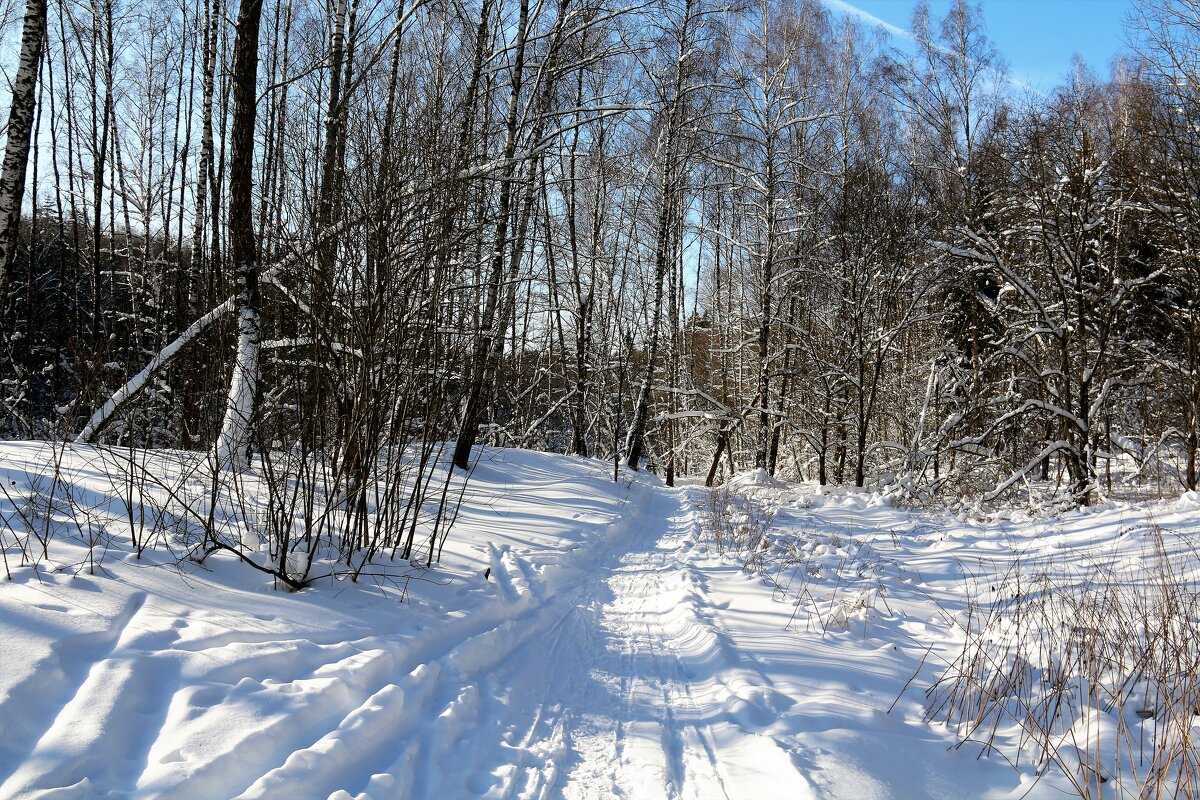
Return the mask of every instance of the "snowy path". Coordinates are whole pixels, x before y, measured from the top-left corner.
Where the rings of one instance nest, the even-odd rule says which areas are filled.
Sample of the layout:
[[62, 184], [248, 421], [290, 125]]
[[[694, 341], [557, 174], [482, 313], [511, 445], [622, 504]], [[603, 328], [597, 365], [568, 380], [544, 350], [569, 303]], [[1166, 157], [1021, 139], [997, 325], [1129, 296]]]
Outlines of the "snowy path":
[[[0, 654], [8, 682], [0, 690], [0, 797], [326, 797], [337, 798], [600, 797], [763, 797], [784, 790], [793, 798], [812, 795], [790, 754], [762, 729], [792, 703], [737, 654], [722, 631], [694, 550], [696, 519], [685, 494], [640, 479], [615, 485], [592, 465], [566, 462], [560, 471], [534, 461], [495, 470], [495, 487], [481, 469], [481, 492], [505, 498], [502, 514], [482, 500], [480, 523], [492, 526], [453, 581], [428, 588], [426, 603], [381, 604], [359, 589], [340, 598], [322, 591], [288, 595], [227, 583], [197, 606], [195, 580], [137, 567], [112, 580], [54, 573], [6, 587], [3, 612], [8, 650]], [[482, 582], [480, 558], [490, 565], [490, 582]]]
[[683, 494], [655, 487], [620, 545], [591, 569], [584, 583], [554, 599], [545, 611], [552, 624], [505, 659], [499, 668], [455, 689], [439, 717], [461, 731], [454, 741], [428, 742], [424, 775], [415, 795], [431, 798], [463, 796], [601, 798], [745, 798], [813, 796], [808, 784], [784, 748], [760, 729], [793, 701], [773, 690], [763, 675], [739, 665], [715, 619], [715, 610], [691, 554], [693, 514], [683, 506]]
[[[1061, 520], [979, 524], [892, 507], [874, 496], [750, 482], [743, 490], [777, 504], [770, 530], [790, 559], [787, 573], [750, 575], [736, 557], [718, 555], [712, 536], [711, 495], [699, 487], [668, 489], [646, 475], [612, 477], [611, 464], [523, 451], [497, 451], [480, 460], [442, 562], [409, 584], [363, 581], [283, 593], [229, 558], [176, 566], [163, 553], [114, 552], [94, 576], [77, 567], [86, 551], [66, 540], [54, 543], [54, 568], [22, 568], [0, 586], [0, 800], [15, 798], [311, 798], [337, 800], [551, 799], [908, 798], [1051, 798], [1065, 785], [978, 755], [978, 747], [955, 748], [946, 729], [926, 723], [924, 689], [958, 648], [958, 620], [988, 574], [1006, 575], [1014, 558], [1033, 559], [1039, 570], [1133, 558], [1147, 546], [1138, 530], [1194, 530], [1200, 500], [1072, 515]], [[31, 445], [7, 445], [10, 461], [34, 464]], [[84, 487], [101, 499], [107, 490], [98, 474]]]

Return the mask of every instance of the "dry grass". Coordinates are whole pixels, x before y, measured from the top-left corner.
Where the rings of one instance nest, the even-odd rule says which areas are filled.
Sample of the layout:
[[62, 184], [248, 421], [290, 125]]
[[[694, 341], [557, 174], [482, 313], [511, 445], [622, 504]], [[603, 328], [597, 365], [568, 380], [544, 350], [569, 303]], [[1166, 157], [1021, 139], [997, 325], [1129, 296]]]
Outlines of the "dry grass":
[[1200, 718], [1200, 559], [1191, 543], [1173, 535], [1169, 544], [1163, 531], [1155, 528], [1124, 532], [1143, 539], [1142, 556], [1111, 564], [1091, 563], [1071, 575], [1019, 561], [1005, 576], [977, 583], [963, 619], [964, 642], [961, 652], [929, 690], [928, 719], [948, 725], [962, 744], [973, 742], [1017, 765], [1032, 763], [1039, 776], [1056, 767], [1083, 798], [1188, 798], [1200, 796], [1200, 756], [1197, 752]]

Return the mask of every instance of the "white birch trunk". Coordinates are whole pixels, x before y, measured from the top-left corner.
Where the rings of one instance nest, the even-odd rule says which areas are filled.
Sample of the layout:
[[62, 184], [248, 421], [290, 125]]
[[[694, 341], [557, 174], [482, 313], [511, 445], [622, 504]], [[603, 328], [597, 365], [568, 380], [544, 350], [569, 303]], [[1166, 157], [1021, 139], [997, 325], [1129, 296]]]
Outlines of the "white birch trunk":
[[234, 49], [233, 80], [233, 123], [231, 131], [229, 222], [231, 257], [237, 271], [238, 289], [236, 308], [238, 323], [238, 341], [222, 426], [216, 445], [217, 464], [222, 468], [240, 469], [246, 466], [249, 445], [254, 426], [254, 403], [258, 380], [258, 360], [260, 344], [260, 299], [257, 243], [253, 225], [252, 195], [259, 28], [263, 0], [241, 0]]
[[156, 354], [146, 366], [128, 381], [101, 406], [97, 408], [87, 423], [74, 440], [78, 443], [85, 443], [91, 440], [125, 402], [142, 390], [154, 373], [164, 366], [191, 341], [231, 310], [234, 306], [234, 299], [232, 297], [195, 321], [175, 339]]
[[253, 428], [254, 402], [257, 385], [261, 327], [259, 314], [246, 299], [239, 301], [238, 336], [234, 367], [229, 386], [221, 430], [216, 443], [217, 464], [237, 470], [246, 466], [250, 438]]
[[12, 84], [12, 96], [8, 121], [8, 132], [0, 178], [0, 315], [4, 309], [9, 274], [17, 241], [34, 118], [37, 79], [46, 32], [47, 0], [27, 0], [21, 40], [18, 68]]
[[[132, 377], [100, 407], [96, 409], [86, 425], [76, 437], [75, 441], [82, 444], [90, 441], [127, 402], [136, 395], [148, 384], [151, 377], [171, 361], [189, 344], [235, 308], [238, 298], [234, 295], [196, 320], [169, 344], [157, 353], [145, 367]], [[297, 264], [311, 257], [312, 250], [303, 250], [293, 254], [271, 266], [261, 277], [261, 284], [272, 286], [297, 306], [301, 313], [307, 314], [312, 312], [280, 282], [279, 275]], [[325, 232], [322, 238], [338, 236], [354, 225], [361, 224], [361, 218], [354, 217]]]
[[191, 263], [193, 270], [198, 270], [204, 259], [204, 237], [210, 175], [212, 168], [214, 146], [213, 137], [213, 104], [216, 51], [221, 11], [219, 2], [213, 0], [205, 5], [205, 17], [204, 46], [202, 58], [202, 83], [201, 142], [196, 181], [195, 204], [191, 242]]

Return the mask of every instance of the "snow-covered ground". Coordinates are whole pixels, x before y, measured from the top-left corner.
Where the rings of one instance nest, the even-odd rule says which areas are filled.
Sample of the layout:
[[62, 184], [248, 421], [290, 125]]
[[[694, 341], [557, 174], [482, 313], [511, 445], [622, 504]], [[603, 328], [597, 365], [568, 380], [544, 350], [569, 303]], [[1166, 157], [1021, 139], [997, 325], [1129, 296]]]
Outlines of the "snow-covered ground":
[[[13, 580], [0, 582], [0, 797], [355, 798], [869, 798], [1062, 797], [1071, 785], [1055, 768], [1039, 779], [1032, 765], [957, 743], [948, 726], [926, 722], [927, 688], [962, 649], [963, 616], [1016, 567], [1081, 580], [1099, 563], [1140, 563], [1152, 522], [1169, 543], [1182, 540], [1200, 518], [1196, 497], [1147, 505], [1113, 505], [1050, 519], [976, 520], [894, 508], [877, 496], [778, 484], [748, 476], [716, 500], [702, 487], [666, 488], [651, 476], [624, 474], [614, 483], [609, 463], [516, 451], [487, 451], [475, 473], [440, 564], [403, 582], [327, 583], [293, 593], [274, 590], [265, 576], [218, 553], [199, 566], [150, 549], [138, 560], [116, 533], [100, 568], [89, 574], [83, 544], [60, 535], [39, 568], [21, 567], [11, 545], [6, 553]], [[7, 525], [47, 450], [34, 444], [2, 444], [0, 466], [11, 500], [0, 499]], [[94, 452], [82, 447], [66, 454], [77, 483], [103, 508], [107, 487]], [[723, 525], [742, 536], [740, 547], [712, 535]]]

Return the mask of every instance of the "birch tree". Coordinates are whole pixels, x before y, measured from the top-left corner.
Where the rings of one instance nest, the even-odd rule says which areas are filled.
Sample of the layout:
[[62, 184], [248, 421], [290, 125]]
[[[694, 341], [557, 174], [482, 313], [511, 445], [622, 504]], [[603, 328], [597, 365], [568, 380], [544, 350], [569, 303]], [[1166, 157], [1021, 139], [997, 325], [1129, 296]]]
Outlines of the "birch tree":
[[246, 466], [254, 417], [258, 378], [261, 325], [261, 301], [258, 244], [253, 226], [252, 188], [253, 184], [254, 141], [257, 112], [257, 83], [259, 32], [263, 0], [242, 0], [237, 18], [232, 71], [233, 89], [233, 122], [231, 134], [229, 208], [230, 214], [230, 256], [236, 276], [235, 314], [237, 321], [237, 344], [221, 430], [215, 446], [218, 463], [237, 469]]
[[34, 123], [37, 81], [47, 30], [47, 0], [26, 0], [17, 69], [13, 79], [3, 163], [0, 167], [0, 329], [3, 325], [8, 295], [8, 280], [18, 240], [22, 206]]

